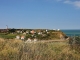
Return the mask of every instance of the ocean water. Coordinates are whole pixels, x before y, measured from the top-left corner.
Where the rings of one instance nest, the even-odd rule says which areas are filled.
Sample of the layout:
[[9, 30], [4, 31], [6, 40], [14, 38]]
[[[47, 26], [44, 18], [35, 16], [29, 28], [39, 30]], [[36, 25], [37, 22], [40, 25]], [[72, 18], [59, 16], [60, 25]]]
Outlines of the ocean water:
[[80, 36], [80, 30], [60, 30], [63, 32], [68, 36]]

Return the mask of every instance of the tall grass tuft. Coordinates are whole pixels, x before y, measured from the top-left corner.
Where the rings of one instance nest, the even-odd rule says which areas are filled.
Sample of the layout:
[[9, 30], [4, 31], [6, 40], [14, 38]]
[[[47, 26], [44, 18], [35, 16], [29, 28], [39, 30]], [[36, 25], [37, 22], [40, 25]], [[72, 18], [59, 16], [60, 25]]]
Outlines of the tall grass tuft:
[[17, 40], [13, 39], [15, 40], [12, 39], [8, 40], [0, 39], [0, 60], [80, 60], [80, 56], [79, 51], [75, 50], [76, 49], [71, 49], [70, 45], [66, 42], [50, 42], [44, 43], [40, 42], [32, 43], [24, 43], [24, 42], [20, 40]]

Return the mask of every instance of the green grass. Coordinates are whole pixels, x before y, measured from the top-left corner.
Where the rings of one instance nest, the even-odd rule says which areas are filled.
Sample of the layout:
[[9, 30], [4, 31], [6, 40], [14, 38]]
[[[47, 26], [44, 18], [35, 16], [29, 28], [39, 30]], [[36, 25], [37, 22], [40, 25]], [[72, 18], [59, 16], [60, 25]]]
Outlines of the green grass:
[[[44, 32], [40, 35], [37, 34], [39, 33], [31, 34], [31, 33], [24, 35], [23, 33], [19, 33], [8, 31], [10, 32], [4, 33], [0, 33], [0, 38], [9, 39], [13, 39], [17, 36], [16, 35], [22, 36], [23, 34], [25, 37], [25, 39], [31, 38], [32, 39], [37, 38], [39, 40], [49, 40], [60, 39], [60, 35], [61, 33], [64, 37], [64, 39], [66, 35], [60, 31], [49, 31], [49, 33], [45, 32]], [[12, 35], [12, 33], [13, 33], [13, 34]], [[33, 36], [32, 37], [32, 35], [33, 35]]]
[[0, 33], [0, 38], [9, 39], [14, 39], [16, 36], [16, 34], [12, 34]]

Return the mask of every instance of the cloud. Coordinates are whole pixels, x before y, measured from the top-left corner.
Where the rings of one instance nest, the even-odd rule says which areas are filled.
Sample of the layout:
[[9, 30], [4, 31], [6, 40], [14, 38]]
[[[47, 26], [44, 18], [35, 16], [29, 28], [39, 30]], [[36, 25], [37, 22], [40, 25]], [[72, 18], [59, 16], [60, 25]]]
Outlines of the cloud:
[[73, 6], [77, 6], [75, 7], [80, 8], [80, 1], [76, 1], [72, 3], [75, 5]]
[[67, 0], [62, 3], [72, 4], [72, 2], [68, 0]]
[[66, 4], [70, 4], [78, 8], [80, 8], [80, 1], [76, 1], [72, 0], [74, 1], [68, 0], [58, 0], [56, 1], [60, 1]]

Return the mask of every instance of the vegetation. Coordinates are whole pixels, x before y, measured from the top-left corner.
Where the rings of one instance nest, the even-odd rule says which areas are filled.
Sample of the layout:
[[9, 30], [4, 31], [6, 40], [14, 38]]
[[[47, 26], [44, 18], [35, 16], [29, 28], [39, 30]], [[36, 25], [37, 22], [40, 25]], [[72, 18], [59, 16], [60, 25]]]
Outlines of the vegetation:
[[77, 50], [80, 54], [80, 36], [76, 36], [78, 37], [74, 37], [69, 40], [69, 43], [71, 48]]
[[[29, 33], [23, 34], [27, 31], [25, 30], [20, 30], [20, 31], [19, 33], [15, 32], [18, 30], [12, 29], [8, 31], [7, 32], [7, 33], [3, 31], [2, 32], [1, 34], [0, 32], [0, 60], [80, 60], [80, 37], [75, 37], [68, 39], [70, 40], [65, 40], [65, 42], [37, 42], [37, 40], [34, 44], [34, 42], [30, 43], [25, 43], [25, 40], [27, 40], [29, 38], [33, 39], [36, 38], [40, 40], [46, 40], [50, 39], [51, 40], [56, 39], [60, 39], [60, 33], [64, 38], [68, 38], [67, 37], [65, 34], [60, 31], [50, 30], [46, 32], [45, 30], [41, 30], [41, 32], [40, 30], [36, 30], [36, 33], [30, 33], [30, 31], [32, 30], [27, 30]], [[25, 39], [24, 41], [17, 39], [19, 40], [15, 39], [14, 39], [17, 35], [21, 36], [24, 35], [25, 37]], [[40, 32], [41, 34], [37, 34]], [[5, 39], [2, 39], [3, 38]]]
[[44, 43], [40, 42], [42, 43], [38, 42], [34, 43], [25, 43], [25, 42], [21, 40], [7, 39], [0, 39], [0, 60], [80, 60], [80, 53], [77, 47], [77, 49], [74, 48], [72, 49], [70, 44], [68, 44], [68, 41], [62, 42], [58, 42]]
[[[65, 39], [66, 37], [66, 35], [60, 31], [54, 30], [47, 30], [46, 32], [45, 28], [43, 31], [42, 29], [38, 30], [39, 29], [33, 30], [27, 30], [29, 29], [25, 30], [25, 29], [20, 30], [12, 29], [7, 30], [9, 31], [4, 30], [3, 29], [1, 33], [0, 31], [0, 37], [3, 38], [8, 39], [12, 39], [16, 38], [17, 35], [22, 36], [24, 35], [25, 36], [25, 40], [27, 40], [29, 38], [33, 39], [36, 38], [39, 40], [49, 40], [52, 39], [50, 40], [56, 39], [60, 39], [60, 34], [62, 34]], [[36, 33], [31, 33], [31, 31], [35, 32]], [[3, 32], [4, 32], [4, 33], [3, 34]]]
[[14, 39], [16, 36], [16, 34], [12, 34], [4, 33], [0, 33], [0, 38], [9, 39]]
[[[11, 40], [7, 39], [9, 40], [1, 39], [0, 40], [0, 60], [20, 60], [19, 59], [22, 46], [22, 41], [18, 40]], [[15, 58], [16, 58], [17, 59], [15, 59]]]

